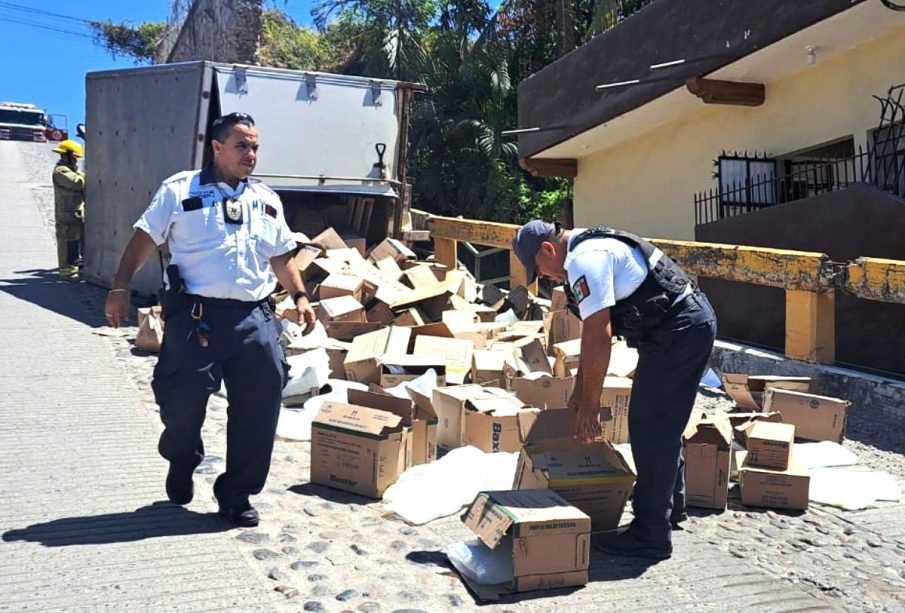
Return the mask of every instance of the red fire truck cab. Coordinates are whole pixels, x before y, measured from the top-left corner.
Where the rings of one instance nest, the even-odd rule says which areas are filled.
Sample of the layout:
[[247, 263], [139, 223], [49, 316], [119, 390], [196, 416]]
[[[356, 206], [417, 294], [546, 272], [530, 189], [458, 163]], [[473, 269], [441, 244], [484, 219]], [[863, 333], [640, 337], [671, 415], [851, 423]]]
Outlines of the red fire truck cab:
[[[65, 117], [60, 115], [48, 116], [44, 111], [33, 104], [9, 102], [1, 102], [0, 107], [0, 140], [19, 140], [37, 142], [45, 142], [49, 140], [65, 140], [68, 136]], [[63, 126], [58, 128], [57, 121]]]

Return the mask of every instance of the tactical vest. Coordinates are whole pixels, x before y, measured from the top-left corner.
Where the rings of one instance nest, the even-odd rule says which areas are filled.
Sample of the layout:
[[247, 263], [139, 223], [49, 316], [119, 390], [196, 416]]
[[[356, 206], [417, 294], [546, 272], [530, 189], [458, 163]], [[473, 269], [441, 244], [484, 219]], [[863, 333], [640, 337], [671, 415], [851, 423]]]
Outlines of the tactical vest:
[[[598, 226], [588, 229], [574, 237], [570, 242], [569, 252], [586, 240], [600, 238], [613, 238], [640, 250], [647, 264], [648, 274], [637, 290], [611, 307], [611, 325], [614, 336], [621, 336], [633, 341], [658, 325], [666, 318], [673, 304], [686, 290], [690, 284], [694, 289], [694, 284], [684, 271], [659, 249], [647, 241], [635, 235], [603, 226]], [[570, 311], [578, 317], [578, 306], [571, 287], [564, 287], [567, 296]]]

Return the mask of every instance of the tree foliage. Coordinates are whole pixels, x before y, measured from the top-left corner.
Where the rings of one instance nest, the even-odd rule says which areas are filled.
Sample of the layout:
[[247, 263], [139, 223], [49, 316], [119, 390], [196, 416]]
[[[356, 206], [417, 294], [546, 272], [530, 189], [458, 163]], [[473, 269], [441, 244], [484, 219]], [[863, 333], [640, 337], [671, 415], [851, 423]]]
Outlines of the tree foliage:
[[95, 42], [107, 49], [113, 57], [124, 56], [132, 58], [136, 63], [151, 63], [155, 61], [156, 51], [167, 31], [167, 22], [148, 22], [135, 25], [131, 21], [116, 23], [108, 20], [104, 22], [90, 22], [89, 26], [93, 32]]
[[[415, 100], [412, 119], [410, 175], [414, 182], [414, 205], [432, 212], [506, 221], [523, 221], [532, 217], [557, 218], [563, 202], [572, 197], [571, 180], [534, 178], [519, 167], [516, 142], [501, 133], [517, 126], [517, 84], [574, 47], [582, 44], [649, 4], [653, 0], [504, 0], [493, 10], [486, 0], [320, 0], [311, 12], [317, 28], [300, 27], [281, 9], [292, 0], [272, 0], [263, 13], [259, 60], [264, 65], [304, 70], [316, 70], [425, 83], [431, 92]], [[94, 25], [98, 42], [115, 55], [126, 55], [140, 62], [150, 62], [166, 31], [167, 23], [120, 24], [108, 23]]]

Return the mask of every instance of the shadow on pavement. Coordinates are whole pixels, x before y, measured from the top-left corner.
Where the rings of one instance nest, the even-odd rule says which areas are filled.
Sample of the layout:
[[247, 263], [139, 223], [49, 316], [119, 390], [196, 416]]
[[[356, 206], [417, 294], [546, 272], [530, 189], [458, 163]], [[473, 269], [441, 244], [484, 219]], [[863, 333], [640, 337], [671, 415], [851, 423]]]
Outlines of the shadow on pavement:
[[352, 504], [367, 505], [376, 502], [376, 500], [355, 494], [342, 491], [327, 487], [310, 483], [295, 485], [288, 488], [288, 491], [299, 495], [316, 498], [340, 504]]
[[215, 513], [204, 514], [194, 512], [167, 502], [156, 502], [129, 512], [114, 513], [91, 516], [63, 518], [7, 531], [2, 536], [3, 542], [14, 542], [18, 541], [39, 543], [46, 547], [59, 547], [77, 545], [89, 545], [131, 542], [160, 537], [223, 532], [235, 528]]
[[0, 279], [0, 291], [93, 327], [106, 326], [103, 311], [105, 292], [102, 288], [83, 282], [72, 282], [63, 280], [59, 277], [57, 269], [33, 269], [29, 270], [16, 271], [17, 277], [12, 279]]

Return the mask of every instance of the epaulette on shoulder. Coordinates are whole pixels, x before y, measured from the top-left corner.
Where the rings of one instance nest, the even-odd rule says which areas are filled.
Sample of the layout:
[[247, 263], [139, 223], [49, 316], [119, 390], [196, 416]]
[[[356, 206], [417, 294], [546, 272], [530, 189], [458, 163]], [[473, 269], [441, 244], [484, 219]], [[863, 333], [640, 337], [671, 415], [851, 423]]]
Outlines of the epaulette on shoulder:
[[175, 174], [169, 177], [162, 182], [162, 184], [167, 184], [174, 183], [179, 181], [190, 180], [196, 175], [201, 172], [197, 170], [190, 170], [188, 171], [182, 171]]

